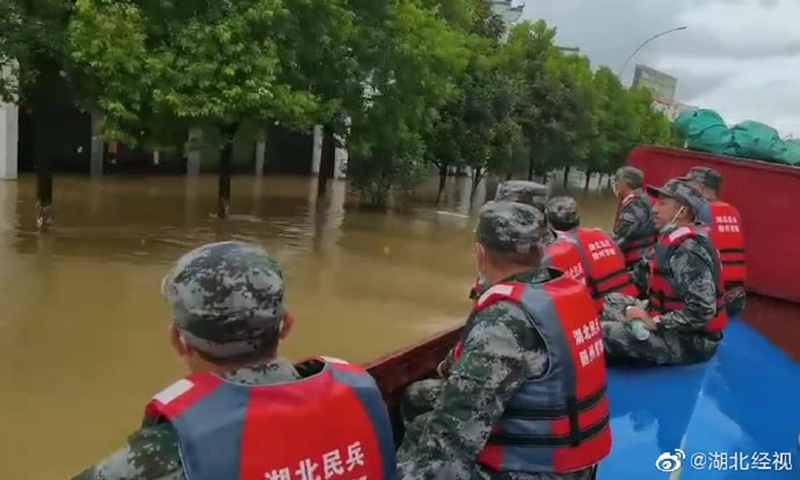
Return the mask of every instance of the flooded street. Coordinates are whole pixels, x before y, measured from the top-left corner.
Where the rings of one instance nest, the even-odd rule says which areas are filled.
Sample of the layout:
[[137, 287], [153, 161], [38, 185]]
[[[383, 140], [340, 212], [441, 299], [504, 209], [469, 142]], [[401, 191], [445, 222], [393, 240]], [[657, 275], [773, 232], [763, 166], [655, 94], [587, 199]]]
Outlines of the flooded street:
[[[469, 308], [467, 293], [474, 276], [473, 239], [474, 219], [470, 217], [468, 179], [450, 179], [445, 201], [438, 207], [415, 208], [407, 215], [387, 215], [356, 208], [342, 181], [333, 183], [321, 208], [315, 208], [316, 179], [233, 178], [231, 219], [220, 223], [210, 214], [216, 211], [216, 177], [122, 178], [97, 180], [57, 177], [54, 186], [55, 235], [41, 238], [35, 231], [35, 178], [27, 176], [16, 182], [0, 182], [0, 404], [0, 458], [4, 478], [16, 480], [53, 480], [66, 478], [113, 451], [137, 425], [148, 397], [184, 372], [167, 347], [166, 327], [171, 317], [159, 291], [160, 281], [170, 264], [183, 253], [203, 243], [231, 239], [259, 242], [276, 255], [287, 278], [287, 306], [296, 318], [295, 328], [280, 353], [295, 359], [320, 353], [357, 361], [366, 361], [464, 320]], [[584, 225], [610, 227], [614, 203], [610, 196], [578, 194]], [[435, 180], [427, 193], [435, 199]], [[474, 202], [483, 201], [480, 190]]]

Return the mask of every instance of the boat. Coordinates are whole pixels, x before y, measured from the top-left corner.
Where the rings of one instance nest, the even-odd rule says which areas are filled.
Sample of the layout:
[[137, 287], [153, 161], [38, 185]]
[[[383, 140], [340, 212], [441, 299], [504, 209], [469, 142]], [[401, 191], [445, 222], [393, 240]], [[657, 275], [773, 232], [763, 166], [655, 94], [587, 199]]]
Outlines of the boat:
[[[613, 441], [612, 453], [598, 467], [597, 480], [619, 480], [633, 477], [642, 480], [723, 480], [800, 479], [800, 438], [800, 282], [790, 281], [800, 276], [800, 249], [791, 247], [789, 240], [800, 226], [774, 220], [788, 218], [789, 209], [800, 204], [800, 190], [794, 189], [800, 169], [674, 149], [646, 146], [632, 150], [627, 163], [644, 170], [647, 183], [660, 185], [670, 178], [684, 175], [692, 166], [706, 166], [717, 169], [724, 176], [722, 198], [739, 208], [746, 231], [748, 271], [748, 302], [743, 316], [731, 318], [716, 356], [705, 364], [644, 369], [610, 368], [608, 383]], [[398, 400], [404, 388], [414, 381], [434, 377], [436, 366], [458, 339], [463, 327], [455, 327], [410, 347], [377, 359], [366, 366], [381, 388], [398, 431], [402, 434], [398, 413]]]

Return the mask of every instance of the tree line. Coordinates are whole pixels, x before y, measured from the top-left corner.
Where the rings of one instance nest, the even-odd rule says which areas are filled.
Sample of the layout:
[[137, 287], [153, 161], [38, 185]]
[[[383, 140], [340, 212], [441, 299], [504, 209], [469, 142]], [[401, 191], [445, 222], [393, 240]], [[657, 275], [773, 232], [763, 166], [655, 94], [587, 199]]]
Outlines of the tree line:
[[585, 56], [564, 52], [554, 44], [555, 30], [543, 21], [521, 23], [509, 29], [485, 0], [82, 0], [8, 0], [0, 9], [0, 63], [7, 74], [0, 77], [0, 95], [24, 105], [26, 93], [37, 77], [37, 62], [44, 58], [58, 63], [79, 108], [103, 115], [102, 137], [134, 144], [171, 146], [185, 139], [188, 128], [203, 129], [220, 144], [220, 216], [227, 214], [233, 139], [241, 129], [276, 124], [303, 131], [319, 124], [345, 140], [349, 155], [348, 176], [366, 200], [383, 206], [391, 193], [411, 190], [436, 167], [443, 179], [450, 167], [469, 167], [475, 185], [486, 175], [540, 177], [557, 168], [579, 167], [590, 173], [608, 173], [622, 164], [628, 151], [638, 144], [668, 144], [673, 141], [669, 119], [652, 108], [652, 97], [646, 89], [627, 89], [608, 67], [593, 68]]

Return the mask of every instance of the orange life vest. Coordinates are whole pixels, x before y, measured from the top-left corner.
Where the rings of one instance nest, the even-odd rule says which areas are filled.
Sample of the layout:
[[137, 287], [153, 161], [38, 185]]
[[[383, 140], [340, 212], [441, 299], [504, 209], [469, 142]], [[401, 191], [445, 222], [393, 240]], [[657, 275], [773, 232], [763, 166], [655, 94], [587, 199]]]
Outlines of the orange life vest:
[[650, 308], [656, 312], [662, 314], [685, 308], [685, 300], [677, 294], [672, 282], [668, 262], [672, 253], [683, 241], [692, 238], [698, 241], [708, 252], [714, 262], [713, 275], [717, 286], [716, 291], [716, 316], [707, 323], [705, 330], [711, 332], [722, 331], [727, 325], [728, 317], [726, 312], [724, 294], [719, 256], [703, 226], [699, 225], [677, 227], [663, 233], [655, 247], [655, 253], [650, 261], [649, 298]]
[[708, 202], [708, 221], [709, 231], [712, 242], [719, 252], [722, 265], [722, 275], [726, 290], [743, 286], [746, 278], [746, 269], [744, 237], [741, 224], [741, 218], [737, 209], [730, 204], [720, 201]]
[[628, 295], [634, 298], [638, 296], [638, 291], [626, 266], [625, 260], [618, 246], [602, 229], [580, 227], [562, 233], [564, 237], [570, 239], [577, 248], [582, 259], [587, 280], [587, 285], [594, 301], [598, 312], [602, 311], [605, 295], [616, 292]]
[[[648, 218], [647, 222], [642, 227], [640, 231], [635, 232], [628, 238], [620, 244], [620, 248], [625, 258], [627, 268], [631, 269], [643, 256], [646, 251], [655, 244], [658, 238], [658, 232], [656, 228], [651, 214]], [[643, 199], [647, 204], [651, 211], [656, 199], [641, 191], [633, 191], [621, 201], [617, 209], [615, 217], [615, 226], [619, 220], [621, 211], [637, 198]]]
[[[562, 473], [585, 469], [598, 463], [609, 454], [611, 447], [608, 400], [606, 394], [606, 371], [601, 326], [592, 300], [584, 286], [573, 279], [563, 276], [537, 285], [512, 282], [496, 284], [481, 295], [473, 309], [473, 314], [501, 301], [510, 301], [520, 305], [535, 330], [544, 338], [549, 357], [549, 374], [543, 378], [524, 382], [509, 400], [505, 410], [478, 458], [479, 463], [491, 470], [539, 473]], [[454, 361], [458, 362], [470, 329], [469, 323], [454, 351]]]
[[582, 259], [577, 247], [568, 239], [558, 233], [554, 242], [546, 246], [543, 251], [542, 265], [548, 267], [554, 268], [563, 272], [567, 276], [576, 280], [586, 285], [587, 278]]
[[387, 410], [375, 381], [362, 367], [326, 357], [317, 357], [307, 362], [318, 362], [319, 372], [299, 381], [273, 385], [253, 386], [228, 382], [208, 372], [193, 374], [179, 381], [153, 397], [144, 412], [148, 419], [170, 422], [177, 433], [185, 476], [192, 480], [214, 480], [234, 478], [244, 480], [299, 478], [328, 478], [345, 475], [349, 478], [370, 478], [392, 480], [396, 477], [394, 440]]

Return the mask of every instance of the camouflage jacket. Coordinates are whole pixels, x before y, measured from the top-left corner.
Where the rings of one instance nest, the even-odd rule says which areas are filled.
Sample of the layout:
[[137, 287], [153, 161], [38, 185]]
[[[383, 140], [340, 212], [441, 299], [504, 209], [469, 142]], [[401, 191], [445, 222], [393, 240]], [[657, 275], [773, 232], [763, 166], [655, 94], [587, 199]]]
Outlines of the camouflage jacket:
[[[714, 265], [714, 260], [700, 243], [692, 239], [687, 239], [675, 248], [668, 260], [671, 281], [677, 293], [685, 301], [685, 308], [664, 314], [659, 317], [660, 328], [671, 330], [693, 331], [702, 330], [708, 322], [716, 316], [716, 286], [713, 273]], [[652, 250], [632, 271], [634, 282], [641, 288], [649, 283], [649, 260], [653, 254]]]
[[[182, 466], [177, 433], [169, 423], [152, 424], [146, 420], [141, 429], [133, 433], [128, 439], [127, 445], [99, 463], [85, 470], [71, 480], [187, 480]], [[278, 359], [269, 363], [254, 367], [240, 369], [223, 376], [228, 380], [237, 383], [252, 385], [265, 385], [288, 382], [299, 379], [300, 376], [291, 363], [284, 359]]]
[[[591, 472], [585, 471], [558, 476], [543, 474], [489, 472], [475, 463], [493, 428], [499, 420], [509, 399], [524, 381], [543, 377], [549, 366], [549, 356], [543, 339], [532, 326], [520, 306], [507, 302], [500, 302], [468, 317], [461, 355], [444, 382], [442, 393], [430, 413], [421, 415], [410, 424], [398, 453], [398, 480], [449, 479], [530, 480], [558, 479], [581, 480], [591, 478]], [[550, 279], [549, 272], [543, 268], [506, 279], [529, 283], [540, 283]]]
[[655, 228], [652, 222], [652, 207], [645, 201], [643, 192], [637, 189], [634, 193], [634, 197], [627, 205], [620, 207], [615, 220], [612, 237], [621, 246], [628, 241], [634, 239], [644, 238], [655, 233]]

